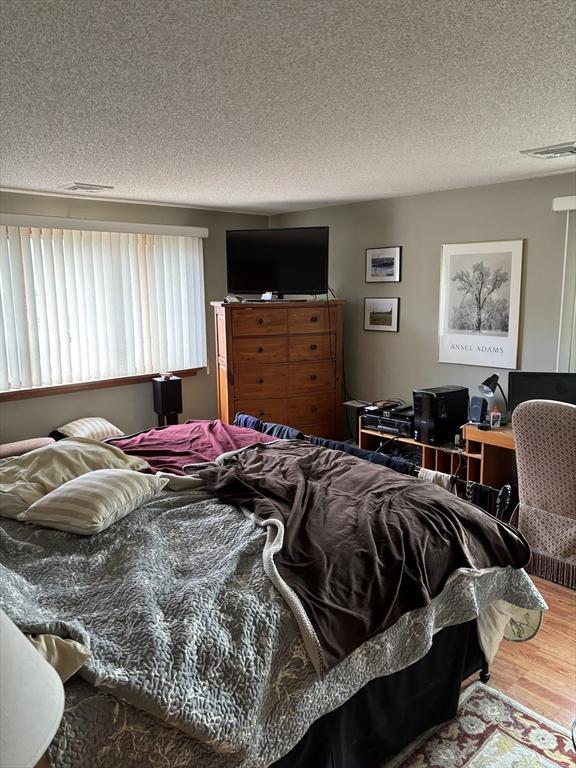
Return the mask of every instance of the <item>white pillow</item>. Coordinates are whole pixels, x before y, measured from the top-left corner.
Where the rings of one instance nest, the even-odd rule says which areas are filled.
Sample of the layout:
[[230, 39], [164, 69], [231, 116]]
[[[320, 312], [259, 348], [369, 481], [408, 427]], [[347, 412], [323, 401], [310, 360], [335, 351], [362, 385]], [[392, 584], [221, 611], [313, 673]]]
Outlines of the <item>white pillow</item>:
[[168, 482], [168, 478], [142, 474], [131, 470], [119, 469], [102, 469], [89, 472], [67, 482], [44, 496], [18, 515], [19, 520], [84, 535], [99, 533], [157, 495]]
[[68, 423], [60, 427], [58, 427], [56, 431], [68, 437], [83, 437], [95, 440], [105, 440], [109, 438], [121, 436], [125, 434], [118, 428], [102, 417], [86, 417]]
[[64, 483], [89, 471], [105, 468], [117, 468], [137, 470], [148, 468], [147, 462], [139, 457], [129, 456], [115, 446], [83, 438], [66, 438], [50, 445], [32, 451], [23, 455], [6, 459], [0, 464], [0, 516], [14, 518], [43, 496]]

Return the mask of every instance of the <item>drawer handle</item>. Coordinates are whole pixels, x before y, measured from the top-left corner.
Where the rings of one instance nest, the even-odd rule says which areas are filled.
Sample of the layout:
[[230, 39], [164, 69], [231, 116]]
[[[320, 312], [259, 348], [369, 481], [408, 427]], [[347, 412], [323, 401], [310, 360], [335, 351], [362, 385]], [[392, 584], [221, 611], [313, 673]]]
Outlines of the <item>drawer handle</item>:
[[261, 353], [265, 350], [262, 349], [264, 348], [260, 346], [261, 347], [258, 347], [256, 351], [258, 352], [256, 353]]
[[312, 316], [310, 319], [310, 321], [314, 323], [319, 321], [317, 316]]
[[258, 378], [256, 383], [258, 384], [262, 384], [264, 383], [264, 379], [262, 378]]
[[313, 405], [315, 406], [311, 406], [310, 410], [311, 410], [312, 414], [313, 413], [317, 412], [318, 409], [317, 406]]
[[263, 320], [262, 318], [258, 318], [256, 322], [257, 322], [258, 325], [262, 325], [264, 321]]
[[312, 374], [311, 376], [310, 374], [310, 380], [314, 381], [318, 378], [316, 374]]
[[311, 344], [310, 346], [310, 350], [315, 350], [317, 349], [317, 345], [315, 344]]

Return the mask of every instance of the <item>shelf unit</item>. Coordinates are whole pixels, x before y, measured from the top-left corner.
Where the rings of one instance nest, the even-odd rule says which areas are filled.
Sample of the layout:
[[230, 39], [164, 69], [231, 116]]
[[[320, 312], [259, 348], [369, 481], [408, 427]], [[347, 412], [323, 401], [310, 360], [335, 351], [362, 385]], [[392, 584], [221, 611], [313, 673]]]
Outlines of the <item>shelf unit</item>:
[[516, 484], [515, 453], [511, 430], [505, 428], [500, 430], [484, 431], [468, 426], [464, 427], [464, 438], [462, 448], [456, 448], [450, 445], [436, 446], [418, 442], [413, 439], [375, 430], [363, 428], [360, 416], [359, 433], [359, 447], [369, 450], [377, 450], [380, 446], [392, 441], [408, 445], [417, 446], [421, 451], [421, 467], [453, 475], [463, 480], [477, 482], [497, 489], [507, 483]]

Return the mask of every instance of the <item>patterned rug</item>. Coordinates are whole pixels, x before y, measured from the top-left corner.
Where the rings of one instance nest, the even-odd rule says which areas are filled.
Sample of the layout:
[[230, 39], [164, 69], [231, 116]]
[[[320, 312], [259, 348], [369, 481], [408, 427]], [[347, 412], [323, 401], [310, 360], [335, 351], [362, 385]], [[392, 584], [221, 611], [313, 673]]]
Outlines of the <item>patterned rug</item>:
[[454, 719], [429, 731], [407, 747], [402, 753], [386, 763], [384, 768], [558, 768], [573, 768], [576, 764], [576, 758], [569, 730], [545, 718], [492, 688], [477, 682], [467, 688], [462, 694], [458, 712]]

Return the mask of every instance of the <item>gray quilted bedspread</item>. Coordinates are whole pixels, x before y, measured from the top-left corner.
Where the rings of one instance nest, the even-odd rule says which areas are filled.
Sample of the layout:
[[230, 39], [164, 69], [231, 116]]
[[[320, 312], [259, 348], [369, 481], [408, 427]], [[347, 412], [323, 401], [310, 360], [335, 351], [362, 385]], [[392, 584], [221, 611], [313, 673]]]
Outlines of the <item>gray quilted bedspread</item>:
[[522, 570], [458, 571], [433, 603], [401, 618], [393, 627], [361, 646], [322, 680], [315, 674], [292, 614], [265, 574], [261, 560], [266, 533], [235, 508], [221, 504], [201, 490], [165, 493], [97, 536], [86, 537], [0, 520], [0, 605], [19, 626], [28, 632], [50, 632], [78, 640], [91, 648], [92, 656], [75, 680], [68, 684], [67, 709], [52, 750], [53, 763], [61, 768], [166, 767], [246, 768], [268, 765], [291, 749], [316, 718], [340, 705], [372, 678], [402, 669], [426, 653], [438, 628], [473, 618], [497, 597], [525, 608], [542, 608], [540, 596]]

